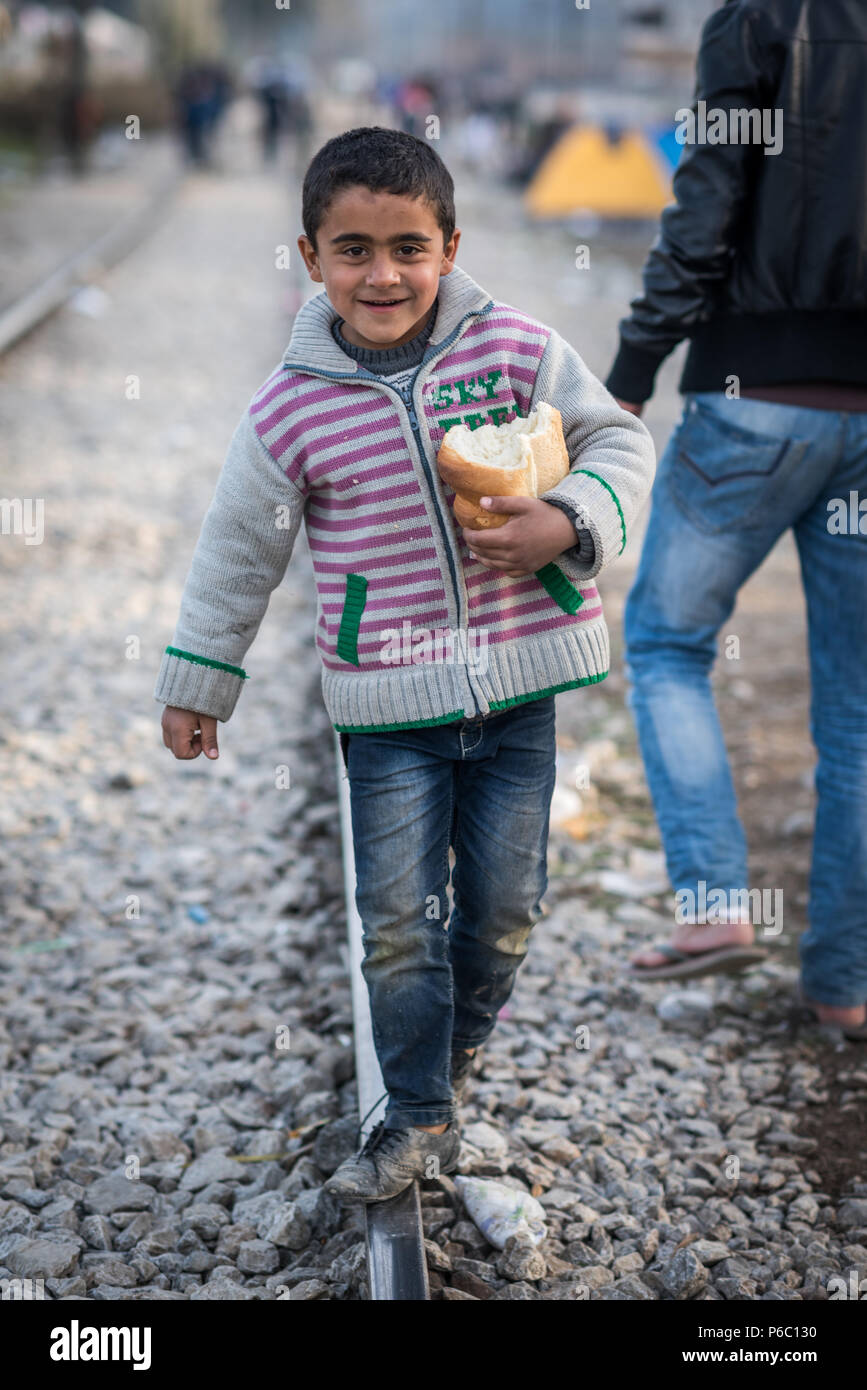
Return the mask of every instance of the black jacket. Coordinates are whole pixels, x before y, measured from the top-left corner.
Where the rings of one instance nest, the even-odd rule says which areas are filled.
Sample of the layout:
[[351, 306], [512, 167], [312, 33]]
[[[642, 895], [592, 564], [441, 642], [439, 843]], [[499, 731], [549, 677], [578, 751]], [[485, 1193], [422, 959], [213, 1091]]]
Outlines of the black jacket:
[[621, 346], [605, 386], [620, 399], [638, 403], [650, 397], [658, 365], [685, 336], [692, 340], [679, 384], [680, 391], [723, 390], [733, 374], [743, 386], [823, 380], [867, 385], [867, 0], [729, 0], [705, 22], [698, 54], [693, 112], [701, 99], [711, 108], [780, 108], [783, 136], [781, 152], [765, 155], [761, 144], [685, 144], [673, 180], [676, 202], [666, 207], [643, 273], [644, 293], [631, 302], [631, 315], [620, 323]]

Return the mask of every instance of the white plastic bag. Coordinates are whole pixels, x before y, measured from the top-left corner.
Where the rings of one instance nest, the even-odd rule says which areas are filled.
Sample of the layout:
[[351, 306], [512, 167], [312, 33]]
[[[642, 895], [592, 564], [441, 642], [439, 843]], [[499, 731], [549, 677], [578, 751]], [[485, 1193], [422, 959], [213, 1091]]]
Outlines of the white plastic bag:
[[526, 1193], [487, 1179], [457, 1175], [454, 1181], [469, 1216], [493, 1246], [502, 1250], [510, 1237], [519, 1236], [530, 1241], [534, 1245], [538, 1245], [546, 1236], [545, 1211], [536, 1199]]

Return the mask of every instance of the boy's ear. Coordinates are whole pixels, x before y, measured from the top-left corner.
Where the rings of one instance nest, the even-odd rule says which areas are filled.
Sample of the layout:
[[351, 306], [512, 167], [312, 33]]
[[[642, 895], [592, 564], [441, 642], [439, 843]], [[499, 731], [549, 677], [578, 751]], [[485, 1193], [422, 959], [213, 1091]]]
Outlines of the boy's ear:
[[461, 230], [456, 227], [449, 241], [444, 247], [440, 273], [442, 275], [449, 274], [455, 263], [456, 254], [461, 235]]
[[311, 278], [315, 282], [324, 283], [324, 278], [319, 266], [317, 253], [312, 243], [306, 235], [302, 233], [297, 240], [297, 244]]

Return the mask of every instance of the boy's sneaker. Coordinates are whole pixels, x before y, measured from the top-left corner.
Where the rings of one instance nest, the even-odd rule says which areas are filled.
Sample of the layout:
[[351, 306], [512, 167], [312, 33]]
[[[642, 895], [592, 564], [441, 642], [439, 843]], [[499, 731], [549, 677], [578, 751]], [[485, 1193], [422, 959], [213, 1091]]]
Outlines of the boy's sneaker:
[[[344, 1161], [324, 1184], [325, 1189], [341, 1201], [380, 1201], [398, 1195], [416, 1179], [424, 1180], [454, 1171], [457, 1167], [461, 1138], [457, 1121], [452, 1121], [442, 1133], [438, 1134], [418, 1128], [386, 1128], [384, 1121], [376, 1125], [357, 1155]], [[432, 1158], [437, 1160], [436, 1166], [431, 1164]]]
[[477, 1046], [471, 1056], [463, 1049], [454, 1050], [451, 1055], [451, 1073], [452, 1087], [455, 1100], [460, 1103], [465, 1097], [467, 1082], [474, 1069], [477, 1060], [481, 1051], [481, 1047]]

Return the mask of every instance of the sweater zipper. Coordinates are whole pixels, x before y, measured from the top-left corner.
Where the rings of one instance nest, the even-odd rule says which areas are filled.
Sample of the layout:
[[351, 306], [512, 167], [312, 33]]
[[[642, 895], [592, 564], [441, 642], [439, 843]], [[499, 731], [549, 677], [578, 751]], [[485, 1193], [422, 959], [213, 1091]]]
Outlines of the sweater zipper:
[[[464, 597], [465, 587], [458, 577], [447, 523], [442, 515], [433, 480], [431, 467], [426, 457], [421, 438], [419, 423], [413, 399], [413, 393], [418, 374], [426, 364], [422, 362], [407, 385], [399, 387], [384, 381], [378, 383], [399, 394], [407, 410], [417, 452], [430, 488], [448, 562], [455, 599], [458, 629], [463, 629], [468, 615], [465, 611]], [[465, 665], [465, 676], [471, 693], [478, 706], [481, 694], [474, 686], [469, 661]]]
[[[427, 478], [434, 503], [453, 584], [459, 629], [468, 628], [468, 612], [464, 606], [465, 586], [457, 575], [452, 545], [447, 523], [441, 513], [431, 467], [424, 451], [414, 399], [415, 386], [422, 369], [432, 367], [462, 331], [468, 314], [439, 347], [433, 356], [419, 364], [409, 383], [402, 387], [392, 386], [387, 382], [380, 383], [399, 393], [407, 410], [419, 458]], [[478, 705], [484, 701], [484, 696], [473, 684], [469, 660], [465, 667], [465, 675], [470, 691]], [[476, 313], [483, 313], [493, 305], [490, 301]]]
[[416, 447], [427, 480], [432, 492], [444, 547], [449, 563], [450, 574], [455, 597], [459, 626], [462, 614], [461, 594], [457, 579], [454, 561], [445, 523], [440, 511], [431, 477], [431, 472], [422, 445], [418, 420], [411, 395], [413, 383], [404, 388], [394, 386], [376, 377], [372, 373], [370, 377], [328, 372], [307, 367], [300, 363], [283, 363], [288, 368], [294, 368], [315, 376], [329, 379], [342, 380], [364, 381], [377, 388], [384, 388], [398, 395], [407, 410]]
[[[392, 385], [372, 374], [360, 377], [356, 374], [330, 372], [314, 369], [301, 363], [282, 363], [285, 367], [321, 377], [338, 380], [362, 380], [379, 387], [383, 387], [399, 395], [407, 411], [418, 455], [431, 492], [448, 563], [454, 595], [459, 629], [464, 626], [464, 605], [462, 599], [463, 588], [458, 579], [448, 527], [442, 515], [430, 466], [423, 447], [413, 396], [416, 381], [423, 368], [431, 366], [461, 333], [467, 318], [473, 316], [468, 314], [439, 347], [436, 356], [420, 363], [409, 383], [403, 387]], [[477, 702], [483, 697], [473, 684], [469, 662], [466, 663], [465, 672], [470, 691]], [[491, 305], [493, 300], [474, 313], [484, 313]]]
[[[425, 454], [421, 438], [419, 423], [413, 399], [413, 391], [418, 374], [423, 363], [418, 368], [410, 383], [402, 387], [398, 386], [389, 387], [399, 393], [407, 410], [415, 443], [434, 501], [444, 547], [448, 559], [453, 588], [455, 593], [458, 627], [462, 626], [462, 587], [459, 583], [447, 526], [438, 505], [432, 472]], [[382, 382], [383, 385], [389, 386], [388, 382]]]

